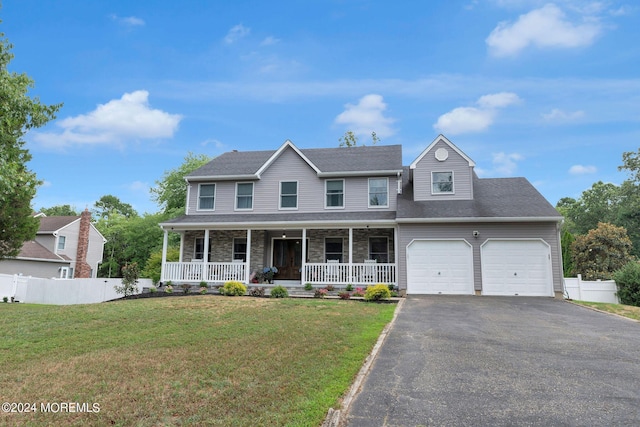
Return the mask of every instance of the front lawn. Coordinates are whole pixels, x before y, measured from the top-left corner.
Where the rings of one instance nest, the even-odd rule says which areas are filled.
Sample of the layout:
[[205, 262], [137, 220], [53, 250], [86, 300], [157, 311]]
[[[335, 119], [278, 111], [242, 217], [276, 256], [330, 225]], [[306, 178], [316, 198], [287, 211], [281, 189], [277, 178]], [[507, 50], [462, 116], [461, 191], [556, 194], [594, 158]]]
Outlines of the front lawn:
[[[322, 422], [329, 407], [339, 407], [340, 396], [347, 390], [382, 329], [392, 318], [395, 304], [368, 304], [350, 301], [300, 300], [289, 299], [279, 300], [242, 297], [192, 296], [185, 297], [127, 300], [93, 305], [53, 306], [0, 303], [0, 316], [3, 322], [0, 343], [0, 396], [3, 402], [35, 403], [36, 414], [0, 412], [0, 424], [19, 425], [137, 426], [228, 425], [240, 426], [277, 425], [317, 426]], [[84, 404], [95, 411], [79, 413], [61, 409], [55, 413], [41, 413], [41, 403], [53, 410], [66, 402]]]
[[619, 304], [605, 303], [592, 302], [578, 301], [572, 301], [578, 304], [586, 306], [591, 307], [607, 312], [616, 314], [633, 319], [640, 320], [640, 307]]

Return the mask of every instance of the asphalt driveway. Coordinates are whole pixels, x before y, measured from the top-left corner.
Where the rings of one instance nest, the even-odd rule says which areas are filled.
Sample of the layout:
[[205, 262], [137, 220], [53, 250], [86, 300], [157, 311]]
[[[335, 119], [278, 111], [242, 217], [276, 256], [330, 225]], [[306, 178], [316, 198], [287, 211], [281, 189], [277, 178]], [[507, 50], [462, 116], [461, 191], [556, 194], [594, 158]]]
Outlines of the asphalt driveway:
[[634, 426], [640, 425], [640, 323], [601, 313], [552, 298], [426, 296], [407, 298], [364, 383], [347, 413], [346, 424], [350, 426]]

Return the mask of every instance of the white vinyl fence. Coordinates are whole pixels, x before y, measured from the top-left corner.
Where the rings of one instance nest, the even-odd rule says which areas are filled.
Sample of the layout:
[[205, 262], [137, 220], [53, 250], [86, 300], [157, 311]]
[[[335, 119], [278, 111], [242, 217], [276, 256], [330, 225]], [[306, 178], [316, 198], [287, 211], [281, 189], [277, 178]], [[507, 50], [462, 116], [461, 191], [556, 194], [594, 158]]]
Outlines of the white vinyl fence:
[[617, 287], [615, 281], [611, 280], [601, 281], [583, 281], [579, 273], [577, 278], [564, 278], [565, 286], [565, 290], [569, 299], [592, 302], [612, 303], [616, 304], [620, 303], [617, 293]]
[[[0, 304], [4, 296], [11, 302], [62, 305], [97, 303], [119, 298], [123, 296], [115, 292], [114, 285], [122, 285], [121, 278], [107, 279], [103, 278], [89, 279], [50, 279], [0, 274]], [[152, 283], [151, 279], [139, 279], [138, 284], [138, 293], [142, 292], [143, 287], [150, 287]]]

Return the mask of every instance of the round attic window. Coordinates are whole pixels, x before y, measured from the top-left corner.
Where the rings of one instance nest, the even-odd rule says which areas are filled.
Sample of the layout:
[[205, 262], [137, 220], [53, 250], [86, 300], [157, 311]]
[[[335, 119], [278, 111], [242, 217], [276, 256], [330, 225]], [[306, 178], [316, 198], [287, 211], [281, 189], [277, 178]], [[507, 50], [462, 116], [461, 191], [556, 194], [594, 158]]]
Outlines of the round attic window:
[[439, 161], [445, 161], [448, 157], [448, 151], [444, 148], [438, 148], [435, 153], [435, 158]]

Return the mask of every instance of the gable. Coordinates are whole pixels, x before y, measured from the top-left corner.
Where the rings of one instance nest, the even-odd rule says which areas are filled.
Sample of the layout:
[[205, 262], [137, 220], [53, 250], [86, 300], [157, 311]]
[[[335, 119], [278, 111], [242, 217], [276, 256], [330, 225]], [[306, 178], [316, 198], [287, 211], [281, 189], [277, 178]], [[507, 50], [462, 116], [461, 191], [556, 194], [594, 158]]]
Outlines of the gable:
[[448, 140], [445, 136], [440, 135], [410, 165], [410, 178], [413, 182], [413, 196], [415, 201], [434, 200], [468, 200], [473, 199], [473, 168], [475, 164], [471, 159]]

